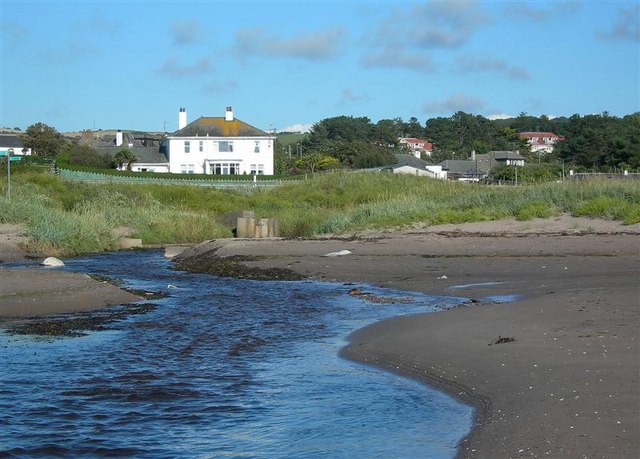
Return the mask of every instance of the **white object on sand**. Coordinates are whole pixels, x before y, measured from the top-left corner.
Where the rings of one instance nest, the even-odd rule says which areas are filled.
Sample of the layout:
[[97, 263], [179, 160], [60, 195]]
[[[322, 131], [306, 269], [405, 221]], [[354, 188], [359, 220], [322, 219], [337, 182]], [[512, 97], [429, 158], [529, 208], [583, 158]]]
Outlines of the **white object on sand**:
[[334, 257], [347, 255], [352, 253], [351, 251], [347, 250], [340, 250], [342, 251], [327, 253], [329, 254], [325, 254], [326, 257]]
[[49, 257], [44, 260], [41, 263], [42, 266], [52, 267], [56, 267], [65, 266], [64, 262], [59, 259], [55, 257]]

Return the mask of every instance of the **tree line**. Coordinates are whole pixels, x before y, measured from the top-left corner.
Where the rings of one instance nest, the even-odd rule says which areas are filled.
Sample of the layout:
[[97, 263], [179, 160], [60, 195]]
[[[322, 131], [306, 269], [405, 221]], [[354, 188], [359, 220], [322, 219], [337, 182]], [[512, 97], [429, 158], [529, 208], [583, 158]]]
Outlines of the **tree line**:
[[[620, 118], [605, 112], [601, 114], [553, 118], [545, 116], [536, 117], [522, 113], [514, 118], [495, 120], [463, 112], [458, 112], [451, 116], [426, 119], [423, 126], [414, 116], [406, 122], [400, 118], [383, 119], [374, 124], [368, 117], [341, 116], [324, 119], [313, 125], [309, 133], [299, 141], [293, 154], [279, 141], [276, 145], [276, 171], [280, 175], [340, 168], [372, 168], [396, 163], [394, 153], [402, 152], [397, 140], [403, 137], [414, 137], [430, 141], [434, 146], [432, 156], [423, 158], [436, 164], [447, 159], [467, 159], [473, 150], [477, 153], [500, 150], [518, 151], [532, 163], [565, 164], [575, 170], [597, 171], [640, 170], [640, 111]], [[21, 136], [25, 146], [32, 149], [35, 155], [51, 157], [63, 157], [72, 164], [82, 164], [94, 167], [129, 167], [135, 159], [125, 150], [112, 157], [100, 154], [90, 146], [69, 142], [54, 128], [41, 122], [28, 127]], [[528, 143], [519, 137], [519, 132], [552, 132], [565, 138], [557, 145], [553, 153], [538, 156], [530, 151]]]
[[[393, 153], [401, 152], [397, 140], [402, 137], [414, 137], [430, 141], [435, 146], [432, 155], [423, 159], [436, 163], [449, 159], [467, 159], [473, 151], [480, 154], [492, 151], [517, 151], [527, 158], [529, 162], [558, 163], [563, 162], [576, 170], [609, 171], [624, 169], [637, 170], [640, 166], [640, 111], [620, 118], [605, 113], [592, 115], [551, 118], [544, 115], [537, 117], [522, 113], [514, 118], [495, 120], [463, 112], [458, 112], [451, 116], [427, 119], [423, 126], [415, 117], [403, 122], [402, 118], [386, 119], [373, 123], [366, 117], [339, 116], [325, 119], [313, 125], [309, 133], [301, 143], [303, 154], [298, 158], [281, 158], [280, 167], [292, 169], [309, 169], [309, 163], [321, 168], [325, 165], [357, 168], [381, 166], [394, 163]], [[532, 153], [526, 140], [520, 138], [519, 133], [528, 132], [551, 132], [563, 137], [565, 141], [559, 143], [551, 154], [540, 155]]]
[[93, 147], [68, 140], [54, 128], [43, 123], [39, 122], [30, 126], [20, 136], [25, 147], [30, 148], [35, 156], [60, 159], [70, 164], [80, 165], [98, 168], [125, 168], [129, 169], [137, 159], [134, 153], [128, 148], [120, 148], [113, 156], [99, 152]]

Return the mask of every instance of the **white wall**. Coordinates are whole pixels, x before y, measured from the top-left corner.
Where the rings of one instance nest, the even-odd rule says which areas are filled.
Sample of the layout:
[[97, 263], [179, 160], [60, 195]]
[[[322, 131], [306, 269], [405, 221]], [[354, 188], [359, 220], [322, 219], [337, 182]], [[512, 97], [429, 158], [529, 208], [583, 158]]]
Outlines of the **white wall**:
[[[237, 163], [240, 167], [237, 175], [250, 174], [252, 165], [262, 165], [263, 175], [274, 175], [274, 139], [269, 137], [223, 138], [203, 137], [175, 137], [168, 140], [168, 154], [170, 165], [170, 173], [181, 173], [185, 171], [185, 165], [188, 172], [199, 174], [211, 174], [210, 165], [217, 163]], [[219, 142], [233, 142], [233, 151], [219, 151]], [[185, 141], [189, 142], [189, 152], [185, 152]], [[259, 142], [259, 153], [255, 152], [256, 142]], [[200, 149], [202, 141], [202, 152]]]
[[131, 166], [131, 171], [137, 172], [141, 172], [144, 168], [146, 172], [165, 173], [169, 172], [169, 165], [147, 164], [134, 162]]

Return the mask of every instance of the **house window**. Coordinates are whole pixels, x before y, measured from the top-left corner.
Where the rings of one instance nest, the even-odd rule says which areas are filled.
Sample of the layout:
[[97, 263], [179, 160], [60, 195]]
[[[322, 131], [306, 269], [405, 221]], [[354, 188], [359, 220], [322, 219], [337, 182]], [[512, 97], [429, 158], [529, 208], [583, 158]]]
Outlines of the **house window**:
[[264, 164], [251, 164], [250, 167], [250, 175], [264, 175]]
[[193, 164], [182, 164], [180, 165], [181, 169], [181, 173], [184, 174], [194, 174], [195, 172], [195, 168]]
[[184, 149], [185, 153], [190, 153], [190, 141], [185, 141], [184, 144]]
[[218, 151], [221, 152], [233, 152], [233, 142], [231, 141], [219, 141], [218, 144]]
[[214, 175], [236, 175], [240, 174], [240, 165], [241, 164], [237, 163], [217, 162], [210, 165], [210, 173]]
[[255, 141], [254, 152], [255, 153], [260, 153], [260, 141]]
[[204, 150], [204, 141], [199, 141], [199, 152], [203, 152]]

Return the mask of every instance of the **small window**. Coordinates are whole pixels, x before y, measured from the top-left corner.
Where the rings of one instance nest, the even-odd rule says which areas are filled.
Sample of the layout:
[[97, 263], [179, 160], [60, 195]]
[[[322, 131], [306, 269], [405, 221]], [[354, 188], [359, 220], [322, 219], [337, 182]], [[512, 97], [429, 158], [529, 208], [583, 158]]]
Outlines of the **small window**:
[[204, 141], [199, 141], [199, 152], [203, 152], [204, 150]]
[[260, 153], [260, 141], [255, 141], [254, 152], [255, 153]]
[[221, 152], [233, 152], [233, 142], [231, 141], [219, 141], [218, 144], [218, 151]]
[[185, 141], [184, 144], [184, 149], [185, 153], [190, 153], [190, 141]]
[[251, 164], [250, 167], [250, 175], [264, 175], [264, 164]]

